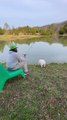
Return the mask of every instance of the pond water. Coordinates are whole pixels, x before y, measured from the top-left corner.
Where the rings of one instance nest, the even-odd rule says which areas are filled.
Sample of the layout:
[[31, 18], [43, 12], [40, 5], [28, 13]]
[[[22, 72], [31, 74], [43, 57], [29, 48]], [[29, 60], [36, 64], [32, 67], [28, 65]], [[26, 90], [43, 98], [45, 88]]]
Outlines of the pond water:
[[[46, 41], [35, 41], [37, 40], [33, 41], [35, 40], [31, 41], [30, 43], [21, 43], [17, 42], [18, 50], [19, 53], [22, 57], [22, 54], [27, 54], [27, 58], [28, 64], [37, 64], [39, 59], [45, 59], [47, 63], [47, 64], [52, 63], [67, 63], [67, 44], [66, 46], [63, 44], [59, 42], [54, 42], [50, 43]], [[0, 50], [0, 62], [5, 62], [7, 58], [9, 50], [9, 47], [7, 43], [3, 45], [3, 49]]]

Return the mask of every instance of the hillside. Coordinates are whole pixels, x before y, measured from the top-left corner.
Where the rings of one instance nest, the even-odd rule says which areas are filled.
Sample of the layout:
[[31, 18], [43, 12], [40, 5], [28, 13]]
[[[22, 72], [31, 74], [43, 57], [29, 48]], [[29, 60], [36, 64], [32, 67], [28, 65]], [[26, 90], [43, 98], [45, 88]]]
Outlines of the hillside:
[[49, 25], [39, 27], [39, 26], [34, 27], [26, 26], [21, 27], [23, 26], [16, 28], [12, 27], [14, 28], [10, 28], [10, 26], [6, 23], [4, 27], [5, 28], [0, 28], [0, 35], [5, 35], [3, 34], [12, 35], [37, 35], [50, 36], [63, 35], [67, 35], [67, 21], [63, 21], [65, 22], [51, 24]]
[[48, 34], [53, 34], [51, 35], [57, 34], [58, 35], [63, 34], [67, 34], [67, 21], [63, 21], [65, 22], [51, 24], [49, 25], [38, 27], [37, 28], [41, 30], [41, 32], [43, 35]]

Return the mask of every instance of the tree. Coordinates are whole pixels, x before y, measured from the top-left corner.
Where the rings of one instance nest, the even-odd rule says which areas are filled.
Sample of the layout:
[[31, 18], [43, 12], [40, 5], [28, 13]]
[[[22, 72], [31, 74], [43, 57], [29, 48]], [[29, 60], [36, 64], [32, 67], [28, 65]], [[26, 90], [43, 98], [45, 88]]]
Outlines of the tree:
[[0, 35], [3, 35], [4, 33], [4, 31], [1, 27], [0, 29]]
[[7, 30], [11, 29], [10, 28], [10, 25], [9, 27], [8, 23], [5, 23], [4, 25], [4, 29]]

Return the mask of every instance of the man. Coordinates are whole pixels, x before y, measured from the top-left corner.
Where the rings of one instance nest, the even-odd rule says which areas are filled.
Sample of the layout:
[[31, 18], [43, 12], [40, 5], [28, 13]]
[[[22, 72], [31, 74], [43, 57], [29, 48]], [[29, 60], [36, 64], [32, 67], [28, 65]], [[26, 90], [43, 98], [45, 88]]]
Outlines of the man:
[[11, 70], [15, 70], [20, 68], [24, 69], [24, 71], [27, 75], [28, 71], [26, 58], [26, 55], [22, 56], [20, 56], [17, 50], [17, 47], [15, 43], [12, 43], [10, 46], [9, 53], [6, 64], [6, 67]]

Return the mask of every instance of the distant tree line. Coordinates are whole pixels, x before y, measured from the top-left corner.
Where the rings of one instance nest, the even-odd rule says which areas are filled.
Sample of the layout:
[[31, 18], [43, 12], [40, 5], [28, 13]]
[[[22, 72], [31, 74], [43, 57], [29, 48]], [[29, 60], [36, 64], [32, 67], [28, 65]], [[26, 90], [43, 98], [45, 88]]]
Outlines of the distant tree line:
[[67, 34], [67, 23], [59, 30], [59, 34]]
[[[27, 26], [15, 28], [14, 27], [10, 28], [11, 27], [7, 24], [9, 23], [5, 23], [2, 29], [0, 26], [0, 35], [8, 34], [13, 35], [18, 35], [22, 34], [27, 35], [34, 35], [39, 34], [37, 35], [42, 35], [46, 36], [53, 35], [57, 32], [58, 27], [58, 25], [53, 24], [45, 26], [39, 27], [31, 27]], [[60, 34], [67, 34], [67, 23], [62, 26], [64, 27], [60, 27], [59, 31], [58, 32]]]

